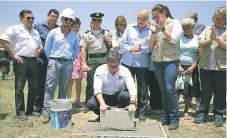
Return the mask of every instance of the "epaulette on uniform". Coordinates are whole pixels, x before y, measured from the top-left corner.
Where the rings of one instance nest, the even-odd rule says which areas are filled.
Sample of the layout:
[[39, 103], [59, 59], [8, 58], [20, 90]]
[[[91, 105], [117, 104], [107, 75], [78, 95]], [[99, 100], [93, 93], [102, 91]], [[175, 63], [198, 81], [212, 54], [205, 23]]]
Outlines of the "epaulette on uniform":
[[85, 34], [90, 32], [92, 31], [88, 30], [85, 32]]

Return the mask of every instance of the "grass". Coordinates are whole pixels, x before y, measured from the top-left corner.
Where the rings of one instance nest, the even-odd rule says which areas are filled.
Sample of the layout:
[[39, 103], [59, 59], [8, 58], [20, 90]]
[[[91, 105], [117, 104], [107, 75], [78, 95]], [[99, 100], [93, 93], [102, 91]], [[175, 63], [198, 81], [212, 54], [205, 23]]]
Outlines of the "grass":
[[[14, 88], [14, 79], [10, 80], [0, 80], [0, 137], [3, 138], [47, 138], [69, 138], [74, 131], [85, 121], [89, 119], [94, 119], [96, 116], [91, 112], [83, 113], [82, 109], [72, 109], [73, 115], [72, 113], [73, 119], [72, 119], [74, 126], [70, 129], [66, 129], [58, 130], [50, 128], [50, 124], [42, 124], [40, 118], [33, 117], [29, 117], [28, 121], [23, 122], [16, 119], [15, 116], [15, 111]], [[169, 131], [167, 126], [163, 126], [169, 138], [226, 138], [226, 124], [222, 127], [219, 128], [214, 125], [211, 115], [210, 117], [210, 122], [203, 124], [196, 125], [193, 120], [187, 121], [181, 118], [180, 125], [178, 129], [174, 131]], [[84, 82], [81, 98], [83, 102], [84, 98], [85, 100], [84, 89], [86, 82]], [[147, 121], [154, 119], [160, 119], [154, 116], [155, 115], [151, 115], [147, 117]], [[27, 97], [27, 87], [25, 87], [25, 100]], [[75, 88], [73, 88], [73, 94], [72, 96], [75, 100]], [[183, 106], [181, 103], [180, 109], [183, 110]], [[192, 114], [195, 118], [195, 114], [192, 110]], [[13, 76], [12, 72], [10, 76]]]

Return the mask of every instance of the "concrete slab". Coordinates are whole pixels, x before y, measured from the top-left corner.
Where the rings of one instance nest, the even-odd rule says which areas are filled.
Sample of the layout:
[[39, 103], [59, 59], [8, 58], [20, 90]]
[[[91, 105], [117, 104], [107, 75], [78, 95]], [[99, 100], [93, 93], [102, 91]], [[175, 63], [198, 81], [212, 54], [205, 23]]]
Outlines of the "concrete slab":
[[113, 129], [126, 130], [130, 130], [135, 128], [135, 123], [134, 118], [135, 112], [129, 112], [123, 109], [115, 108], [110, 109], [112, 110], [108, 110], [104, 112], [101, 111], [100, 114], [100, 123], [101, 127]]
[[85, 122], [79, 129], [74, 131], [72, 135], [72, 138], [114, 138], [118, 137], [119, 138], [167, 138], [167, 136], [161, 124], [162, 123], [156, 122], [158, 121], [154, 121], [152, 122], [137, 122], [137, 126], [135, 130], [127, 131], [120, 131], [118, 130], [105, 128], [101, 127], [100, 123], [98, 122]]

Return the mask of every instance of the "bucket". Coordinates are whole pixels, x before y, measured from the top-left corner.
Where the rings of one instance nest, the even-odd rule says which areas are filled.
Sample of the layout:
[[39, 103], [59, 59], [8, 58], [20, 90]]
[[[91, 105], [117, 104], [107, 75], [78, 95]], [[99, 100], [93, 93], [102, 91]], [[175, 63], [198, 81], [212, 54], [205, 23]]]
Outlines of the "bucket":
[[61, 129], [62, 128], [70, 128], [72, 125], [72, 116], [71, 112], [72, 106], [72, 101], [69, 99], [59, 99], [55, 100], [51, 100], [50, 103], [50, 116], [51, 128]]

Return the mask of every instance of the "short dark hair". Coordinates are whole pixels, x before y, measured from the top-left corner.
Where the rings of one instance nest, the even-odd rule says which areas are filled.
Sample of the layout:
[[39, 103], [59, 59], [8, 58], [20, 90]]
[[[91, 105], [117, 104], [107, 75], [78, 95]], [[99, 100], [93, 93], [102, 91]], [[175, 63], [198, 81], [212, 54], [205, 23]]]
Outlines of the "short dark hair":
[[47, 16], [49, 16], [52, 12], [58, 15], [59, 15], [59, 11], [55, 9], [51, 9], [51, 11], [50, 9]]
[[32, 11], [27, 9], [23, 9], [25, 10], [22, 10], [19, 14], [20, 19], [24, 18], [25, 14], [29, 14], [27, 13], [32, 14]]
[[107, 62], [120, 62], [121, 58], [120, 54], [116, 51], [109, 51], [106, 56]]
[[79, 18], [77, 17], [75, 17], [74, 21], [73, 19], [73, 24], [71, 25], [79, 25], [80, 27], [81, 23], [81, 22]]

